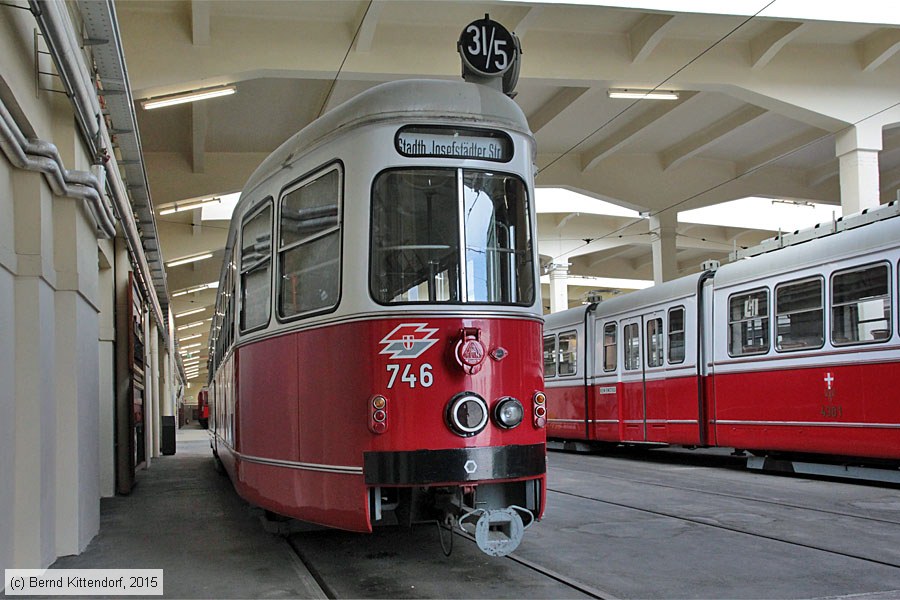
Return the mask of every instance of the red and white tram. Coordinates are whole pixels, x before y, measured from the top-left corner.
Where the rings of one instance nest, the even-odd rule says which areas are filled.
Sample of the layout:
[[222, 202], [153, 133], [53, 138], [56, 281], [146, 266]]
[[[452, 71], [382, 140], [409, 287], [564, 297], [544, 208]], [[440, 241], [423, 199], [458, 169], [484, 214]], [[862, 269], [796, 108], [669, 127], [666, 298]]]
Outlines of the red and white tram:
[[[544, 344], [545, 383], [548, 402], [548, 438], [569, 441], [732, 447], [774, 457], [793, 458], [793, 466], [807, 463], [805, 456], [815, 455], [845, 464], [890, 461], [895, 469], [900, 453], [900, 342], [897, 316], [898, 272], [900, 260], [900, 218], [894, 205], [880, 211], [889, 217], [874, 222], [871, 213], [847, 218], [833, 227], [843, 230], [608, 300], [546, 316]], [[750, 466], [762, 466], [762, 459], [754, 459]]]
[[233, 216], [212, 330], [209, 392], [213, 449], [243, 498], [274, 513], [345, 530], [368, 532], [378, 523], [439, 521], [467, 527], [485, 552], [500, 556], [516, 548], [526, 527], [542, 516], [545, 498], [546, 445], [541, 350], [542, 325], [534, 228], [533, 181], [534, 142], [521, 109], [503, 93], [482, 84], [410, 79], [379, 85], [334, 109], [292, 137], [263, 162], [247, 183]]

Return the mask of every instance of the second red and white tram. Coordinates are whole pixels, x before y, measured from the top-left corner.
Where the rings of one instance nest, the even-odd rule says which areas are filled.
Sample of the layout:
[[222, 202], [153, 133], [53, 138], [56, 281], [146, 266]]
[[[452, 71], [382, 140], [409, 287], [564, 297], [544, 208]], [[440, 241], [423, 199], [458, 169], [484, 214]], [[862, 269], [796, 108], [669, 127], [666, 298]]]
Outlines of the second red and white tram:
[[[544, 344], [545, 382], [548, 401], [548, 438], [571, 441], [732, 447], [763, 455], [799, 458], [814, 455], [852, 463], [900, 460], [900, 333], [898, 329], [898, 271], [900, 267], [900, 217], [893, 216], [695, 274], [594, 304], [546, 316]], [[872, 220], [871, 214], [846, 219], [838, 225]], [[887, 206], [882, 212], [896, 214], [896, 206]]]
[[345, 530], [368, 532], [378, 523], [451, 522], [474, 534], [485, 553], [500, 555], [514, 550], [527, 526], [541, 517], [545, 501], [546, 437], [540, 341], [542, 329], [534, 229], [533, 182], [534, 142], [521, 109], [506, 94], [481, 84], [411, 79], [379, 85], [324, 115], [276, 150], [251, 177], [234, 212], [212, 330], [209, 392], [214, 450], [243, 498], [274, 513]]

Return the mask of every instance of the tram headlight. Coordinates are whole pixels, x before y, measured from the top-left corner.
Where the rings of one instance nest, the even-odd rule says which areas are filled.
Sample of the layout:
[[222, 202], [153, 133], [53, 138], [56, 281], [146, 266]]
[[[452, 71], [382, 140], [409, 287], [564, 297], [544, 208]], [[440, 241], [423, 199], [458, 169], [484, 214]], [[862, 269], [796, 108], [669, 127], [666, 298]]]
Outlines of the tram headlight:
[[503, 397], [495, 405], [493, 411], [493, 419], [495, 424], [499, 427], [505, 429], [511, 429], [517, 427], [522, 421], [524, 417], [524, 409], [520, 401], [512, 397]]
[[483, 398], [472, 392], [463, 392], [453, 397], [447, 404], [445, 415], [445, 419], [448, 426], [454, 433], [463, 437], [471, 437], [482, 431], [487, 424], [489, 411], [486, 403]]

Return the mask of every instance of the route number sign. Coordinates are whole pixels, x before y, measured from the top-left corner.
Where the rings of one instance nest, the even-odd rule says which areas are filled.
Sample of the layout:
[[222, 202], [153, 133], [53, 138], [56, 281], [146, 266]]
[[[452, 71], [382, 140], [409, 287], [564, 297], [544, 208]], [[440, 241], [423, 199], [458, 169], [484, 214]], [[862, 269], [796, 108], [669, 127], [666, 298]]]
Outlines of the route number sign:
[[464, 28], [458, 43], [459, 50], [465, 64], [475, 72], [485, 76], [498, 76], [507, 72], [517, 59], [518, 47], [512, 34], [501, 24], [490, 19], [486, 16], [485, 18], [472, 22]]

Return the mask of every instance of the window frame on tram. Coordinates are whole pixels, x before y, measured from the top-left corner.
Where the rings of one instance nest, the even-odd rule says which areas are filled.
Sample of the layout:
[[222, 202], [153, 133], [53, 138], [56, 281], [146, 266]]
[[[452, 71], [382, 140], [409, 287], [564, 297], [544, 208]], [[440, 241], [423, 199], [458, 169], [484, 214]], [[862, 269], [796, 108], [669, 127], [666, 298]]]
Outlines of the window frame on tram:
[[[429, 164], [394, 167], [382, 170], [373, 177], [370, 194], [369, 237], [369, 293], [372, 300], [382, 306], [532, 306], [536, 300], [538, 283], [534, 272], [536, 239], [532, 237], [531, 193], [521, 174], [497, 169]], [[410, 245], [410, 250], [431, 251], [446, 250], [445, 255], [437, 258], [447, 261], [446, 268], [421, 281], [413, 287], [395, 290], [394, 297], [386, 297], [392, 290], [377, 290], [376, 283], [384, 278], [383, 269], [376, 268], [376, 258], [392, 249], [399, 250], [406, 245], [384, 245], [384, 241], [396, 241], [376, 231], [379, 220], [376, 212], [382, 208], [377, 199], [385, 194], [386, 178], [393, 176], [424, 174], [429, 172], [455, 181], [453, 192], [455, 222], [446, 229], [447, 244], [432, 244], [434, 236], [430, 236], [421, 243]], [[510, 215], [521, 219], [515, 232], [507, 232], [507, 248], [498, 243], [492, 248], [471, 247], [467, 240], [466, 185], [467, 177], [479, 175], [514, 181], [521, 196], [519, 210]], [[477, 263], [488, 271], [496, 268], [501, 274], [492, 276], [496, 281], [491, 281], [490, 273], [485, 274], [485, 291], [487, 296], [501, 295], [500, 301], [472, 297], [478, 293], [470, 284], [471, 274], [467, 272], [469, 251], [477, 253], [490, 248], [498, 254], [507, 254], [513, 260], [504, 265], [499, 257], [492, 262]], [[422, 285], [427, 285], [427, 296], [425, 300], [398, 298], [415, 290], [417, 296]], [[437, 280], [446, 274], [446, 288], [439, 290]], [[524, 239], [522, 251], [516, 248], [520, 237]], [[443, 264], [431, 259], [428, 263], [443, 268]], [[512, 229], [495, 218], [494, 223]], [[496, 210], [496, 199], [488, 196], [493, 205]], [[402, 279], [407, 273], [401, 271], [397, 273]]]
[[[893, 317], [893, 292], [894, 288], [893, 281], [892, 264], [888, 261], [877, 261], [834, 271], [831, 275], [829, 281], [829, 292], [831, 324], [830, 329], [830, 341], [833, 346], [840, 347], [885, 343], [891, 339], [893, 328], [891, 321]], [[884, 331], [886, 335], [869, 339], [848, 339], [839, 342], [836, 336], [836, 312], [839, 308], [848, 307], [854, 304], [858, 306], [867, 298], [860, 297], [851, 302], [842, 302], [836, 305], [835, 298], [835, 280], [839, 277], [882, 267], [886, 270], [885, 284], [886, 294], [869, 298], [886, 300], [888, 307], [882, 309], [883, 319], [877, 319], [857, 320], [857, 326], [868, 321], [887, 320], [886, 326], [875, 331]]]
[[[241, 221], [240, 230], [240, 239], [237, 245], [239, 254], [237, 263], [240, 283], [240, 293], [239, 328], [241, 335], [266, 328], [271, 321], [272, 267], [273, 243], [273, 227], [275, 212], [272, 196], [268, 196], [251, 210], [246, 212]], [[245, 230], [249, 224], [262, 215], [267, 211], [269, 212], [268, 221], [269, 246], [266, 255], [261, 257], [246, 265], [244, 263], [246, 247], [244, 243]], [[252, 303], [246, 302], [248, 289], [253, 289], [246, 284], [250, 275], [258, 272], [262, 269], [267, 275], [259, 281], [265, 281], [266, 286], [265, 319], [246, 326], [247, 305]]]
[[[826, 299], [825, 280], [823, 276], [811, 276], [778, 283], [774, 288], [773, 309], [774, 337], [774, 347], [776, 352], [783, 353], [823, 348], [825, 343], [825, 323]], [[818, 343], [809, 343], [801, 341], [792, 341], [793, 346], [785, 347], [780, 330], [779, 317], [791, 317], [795, 315], [808, 314], [816, 312], [820, 314], [818, 322], [820, 335]], [[779, 294], [787, 289], [798, 287], [816, 281], [819, 285], [819, 303], [818, 308], [803, 308], [781, 311]]]
[[[568, 330], [559, 333], [557, 336], [557, 375], [560, 377], [570, 377], [578, 374], [578, 336], [576, 330]], [[563, 337], [566, 341], [565, 349], [563, 343]], [[564, 373], [563, 369], [564, 365], [568, 368]]]
[[[288, 184], [281, 190], [278, 201], [276, 246], [274, 252], [276, 258], [273, 273], [275, 284], [273, 291], [276, 309], [276, 318], [279, 323], [291, 322], [336, 311], [340, 304], [343, 290], [343, 266], [344, 200], [345, 170], [343, 162], [339, 160], [331, 160]], [[332, 300], [329, 304], [286, 314], [284, 309], [283, 292], [285, 278], [283, 274], [287, 254], [310, 247], [317, 242], [324, 240], [333, 235], [336, 236], [337, 256], [331, 258], [323, 264], [311, 268], [323, 268], [328, 264], [336, 262], [336, 291]], [[284, 224], [284, 214], [285, 204], [293, 194], [320, 182], [326, 177], [337, 172], [337, 182], [334, 190], [337, 195], [335, 204], [337, 211], [335, 218], [336, 224], [295, 239], [285, 245]]]
[[[602, 323], [601, 333], [597, 337], [601, 348], [600, 359], [603, 373], [609, 373], [616, 372], [618, 368], [618, 326], [616, 321], [610, 321]], [[612, 331], [612, 342], [608, 344], [608, 330]]]
[[[669, 308], [666, 314], [666, 339], [668, 343], [666, 354], [667, 363], [672, 365], [677, 364], [684, 364], [686, 357], [686, 322], [687, 312], [684, 305], [680, 305]], [[674, 329], [672, 326], [672, 314], [680, 311], [681, 315], [681, 329]], [[680, 359], [675, 359], [673, 350], [680, 349]]]
[[[733, 293], [728, 296], [726, 304], [727, 326], [727, 344], [728, 356], [736, 358], [747, 356], [757, 356], [767, 354], [771, 349], [771, 344], [770, 291], [768, 287], [757, 287], [751, 289], [743, 290]], [[763, 323], [759, 330], [765, 337], [765, 345], [757, 348], [752, 345], [745, 344], [746, 338], [743, 325], [741, 329], [741, 337], [740, 352], [733, 351], [734, 326], [758, 319]], [[733, 318], [732, 307], [732, 301], [739, 298], [751, 299], [755, 295], [762, 293], [766, 303], [765, 309], [750, 317], [743, 316], [737, 319]]]
[[[558, 354], [557, 356], [557, 336], [553, 334], [543, 336], [543, 360], [544, 378], [551, 378], [557, 376]], [[552, 372], [548, 372], [547, 368], [549, 364], [552, 365]], [[551, 347], [548, 352], [548, 341]], [[552, 361], [548, 362], [548, 357], [550, 357]]]

